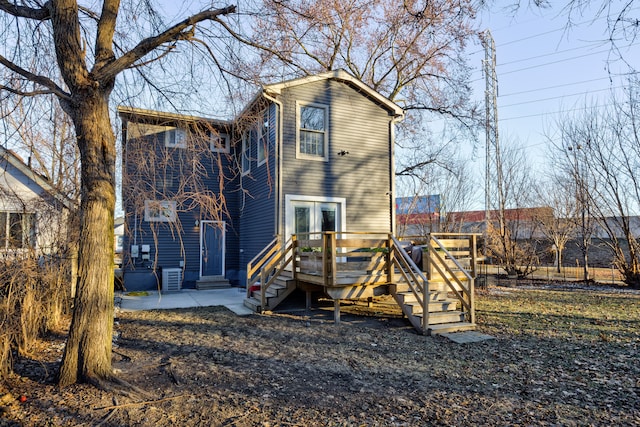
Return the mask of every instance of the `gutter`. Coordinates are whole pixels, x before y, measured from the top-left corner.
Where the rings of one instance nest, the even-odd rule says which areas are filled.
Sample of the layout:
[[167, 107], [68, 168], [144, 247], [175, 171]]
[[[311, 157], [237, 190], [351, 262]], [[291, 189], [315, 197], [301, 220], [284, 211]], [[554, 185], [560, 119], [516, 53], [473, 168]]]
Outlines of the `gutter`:
[[396, 219], [395, 196], [396, 191], [395, 176], [395, 125], [404, 119], [404, 114], [398, 114], [393, 116], [389, 123], [389, 144], [390, 154], [389, 158], [390, 163], [389, 167], [390, 179], [390, 189], [389, 191], [390, 205], [391, 231], [393, 235], [396, 235]]

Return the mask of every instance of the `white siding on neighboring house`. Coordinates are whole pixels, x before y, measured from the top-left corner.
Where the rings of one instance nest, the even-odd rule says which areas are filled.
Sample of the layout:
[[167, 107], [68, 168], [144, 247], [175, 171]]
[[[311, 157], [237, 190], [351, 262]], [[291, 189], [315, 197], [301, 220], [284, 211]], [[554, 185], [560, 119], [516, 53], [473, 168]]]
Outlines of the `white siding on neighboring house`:
[[36, 174], [14, 154], [0, 147], [0, 251], [13, 250], [27, 250], [34, 249], [41, 253], [53, 253], [66, 243], [67, 237], [66, 231], [68, 216], [68, 208], [72, 203], [53, 191], [44, 178]]

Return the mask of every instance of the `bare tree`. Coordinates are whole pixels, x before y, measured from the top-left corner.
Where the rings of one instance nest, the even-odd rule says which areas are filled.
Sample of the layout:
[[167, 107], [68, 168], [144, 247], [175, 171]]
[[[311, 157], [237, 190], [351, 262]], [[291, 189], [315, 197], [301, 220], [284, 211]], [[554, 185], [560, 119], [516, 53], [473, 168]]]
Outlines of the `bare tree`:
[[537, 199], [550, 209], [541, 210], [536, 218], [540, 226], [540, 231], [553, 243], [556, 256], [555, 264], [558, 273], [560, 273], [563, 260], [563, 253], [567, 244], [575, 235], [578, 224], [575, 220], [577, 209], [577, 200], [574, 192], [568, 191], [574, 183], [570, 180], [562, 180], [562, 177], [554, 177], [553, 179], [540, 187], [537, 192]]
[[71, 121], [61, 108], [57, 100], [51, 96], [41, 96], [31, 102], [24, 102], [21, 98], [11, 99], [18, 104], [10, 106], [8, 101], [0, 107], [0, 117], [4, 117], [6, 144], [11, 141], [13, 148], [28, 156], [27, 161], [30, 167], [45, 177], [59, 191], [74, 201], [79, 200], [80, 178], [80, 157], [75, 140], [75, 135]]
[[627, 284], [636, 287], [640, 286], [640, 244], [638, 240], [640, 231], [634, 223], [635, 213], [639, 212], [640, 188], [640, 139], [638, 133], [640, 122], [638, 103], [637, 81], [630, 81], [626, 101], [614, 99], [611, 108], [596, 106], [585, 109], [584, 113], [565, 119], [560, 129], [564, 145], [572, 148], [565, 160], [566, 170], [571, 170], [578, 196], [578, 202], [582, 205], [579, 223], [582, 223], [591, 237], [595, 226], [588, 222], [592, 220], [607, 237], [603, 241], [610, 249], [613, 255], [615, 265], [623, 275]]
[[[555, 143], [551, 140], [555, 152], [551, 155], [551, 164], [555, 174], [555, 182], [566, 182], [565, 193], [575, 201], [575, 209], [571, 218], [577, 238], [577, 245], [582, 256], [583, 280], [588, 283], [591, 279], [589, 265], [589, 254], [595, 231], [596, 219], [593, 213], [593, 200], [590, 196], [592, 188], [595, 184], [590, 178], [588, 162], [582, 149], [586, 137], [579, 123], [571, 120], [564, 119], [558, 121], [558, 128], [561, 135], [561, 143]], [[571, 207], [567, 199], [567, 208]]]
[[536, 269], [538, 264], [537, 251], [534, 239], [537, 231], [537, 224], [531, 210], [525, 209], [531, 207], [535, 185], [530, 170], [531, 165], [527, 161], [523, 150], [512, 145], [503, 145], [499, 159], [501, 174], [497, 179], [501, 179], [500, 185], [496, 186], [498, 193], [491, 198], [492, 202], [491, 216], [487, 218], [485, 244], [488, 256], [492, 258], [510, 275], [526, 276]]
[[[425, 2], [416, 0], [321, 0], [312, 2], [297, 0], [291, 1], [263, 0], [264, 10], [252, 17], [251, 26], [256, 30], [249, 36], [252, 44], [259, 43], [273, 47], [248, 63], [243, 60], [233, 71], [249, 80], [261, 82], [281, 78], [282, 74], [309, 75], [342, 67], [374, 89], [400, 105], [407, 111], [407, 117], [399, 126], [397, 142], [414, 155], [398, 159], [398, 176], [422, 175], [422, 171], [432, 163], [442, 160], [455, 141], [457, 132], [465, 131], [466, 140], [473, 139], [478, 118], [475, 105], [470, 101], [469, 68], [464, 51], [469, 43], [477, 40], [477, 32], [474, 26], [475, 10], [474, 2], [465, 0], [438, 0]], [[454, 136], [433, 138], [429, 130], [434, 117], [447, 119], [446, 133]]]
[[462, 232], [463, 224], [459, 215], [457, 221], [448, 213], [466, 211], [470, 209], [477, 194], [477, 188], [473, 174], [470, 160], [455, 156], [450, 150], [448, 159], [443, 158], [413, 172], [411, 177], [406, 177], [399, 186], [401, 193], [413, 196], [417, 201], [420, 196], [437, 195], [439, 202], [436, 211], [432, 215], [417, 211], [417, 206], [408, 206], [409, 215], [405, 216], [406, 223], [398, 223], [398, 233], [402, 235], [408, 233], [415, 236], [424, 236], [432, 232]]
[[0, 0], [2, 32], [8, 46], [0, 57], [2, 76], [0, 88], [5, 95], [24, 97], [40, 95], [54, 95], [73, 122], [81, 161], [81, 193], [78, 284], [72, 323], [59, 376], [59, 383], [64, 386], [79, 381], [86, 381], [109, 387], [105, 380], [117, 381], [111, 369], [111, 345], [113, 321], [113, 227], [114, 223], [116, 143], [109, 114], [109, 100], [119, 74], [132, 67], [139, 67], [168, 53], [181, 41], [193, 40], [196, 26], [207, 21], [220, 23], [221, 17], [234, 11], [236, 7], [213, 8], [202, 11], [168, 27], [152, 22], [147, 28], [152, 28], [151, 33], [133, 45], [116, 43], [115, 37], [121, 3], [117, 0], [104, 0], [100, 11], [93, 11], [70, 0], [60, 0], [43, 3], [35, 1], [15, 2]]

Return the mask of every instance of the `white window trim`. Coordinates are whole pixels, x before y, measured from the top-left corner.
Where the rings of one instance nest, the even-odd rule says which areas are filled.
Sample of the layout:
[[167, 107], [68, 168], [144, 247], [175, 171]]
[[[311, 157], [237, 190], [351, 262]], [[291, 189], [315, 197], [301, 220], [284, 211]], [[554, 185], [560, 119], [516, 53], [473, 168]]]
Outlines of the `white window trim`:
[[[157, 201], [151, 200], [145, 200], [144, 205], [144, 220], [148, 222], [175, 222], [177, 216], [176, 212], [177, 206], [176, 201], [166, 200], [161, 200]], [[157, 215], [151, 216], [151, 209], [155, 204], [163, 211]]]
[[[37, 217], [38, 216], [36, 212], [29, 212], [13, 210], [6, 210], [2, 209], [0, 212], [6, 214], [6, 216], [4, 224], [0, 224], [0, 227], [4, 228], [3, 239], [0, 243], [0, 252], [7, 250], [14, 252], [24, 251], [36, 248], [38, 244]], [[20, 215], [22, 238], [21, 247], [17, 248], [9, 247], [10, 233], [11, 235], [10, 226], [10, 214], [16, 214]], [[25, 215], [33, 215], [33, 223], [27, 222], [28, 227], [26, 236], [25, 234]]]
[[[269, 125], [270, 127], [269, 118], [269, 110], [268, 108], [263, 111], [262, 116], [262, 120], [259, 124], [258, 138], [257, 143], [257, 165], [258, 167], [266, 163], [268, 158], [269, 152]], [[266, 144], [262, 144], [265, 134], [266, 131]], [[260, 155], [262, 153], [263, 157], [264, 158], [260, 159]]]
[[[218, 153], [230, 153], [230, 136], [225, 133], [212, 133], [210, 137], [210, 151]], [[224, 140], [224, 145], [219, 143]]]
[[[187, 133], [186, 129], [181, 128], [177, 127], [165, 127], [165, 139], [164, 144], [166, 148], [187, 148]], [[174, 144], [171, 143], [171, 134], [175, 134], [175, 138], [177, 142]], [[177, 137], [180, 136], [180, 138]]]
[[311, 196], [288, 194], [285, 197], [285, 212], [286, 218], [285, 229], [285, 233], [287, 240], [291, 235], [291, 233], [294, 228], [294, 215], [293, 202], [303, 202], [326, 203], [334, 203], [340, 205], [340, 228], [339, 232], [343, 233], [346, 232], [346, 198], [334, 197]]
[[[321, 104], [310, 102], [296, 101], [296, 158], [301, 159], [320, 161], [328, 162], [329, 158], [329, 127], [330, 129], [329, 120], [329, 105]], [[314, 107], [323, 109], [325, 114], [324, 147], [324, 156], [309, 155], [300, 151], [300, 112], [302, 107]]]
[[[207, 277], [224, 277], [226, 274], [226, 221], [222, 221], [202, 220], [199, 233], [200, 249], [200, 254], [199, 275], [200, 279]], [[205, 254], [204, 247], [203, 239], [204, 235], [204, 223], [212, 224], [216, 224], [221, 229], [222, 233], [222, 272], [221, 276], [203, 276], [203, 255]]]
[[[251, 129], [248, 129], [243, 132], [242, 137], [242, 146], [240, 162], [241, 170], [241, 175], [244, 176], [251, 172], [251, 156], [250, 158], [251, 150]], [[247, 162], [247, 167], [245, 170], [245, 157]]]

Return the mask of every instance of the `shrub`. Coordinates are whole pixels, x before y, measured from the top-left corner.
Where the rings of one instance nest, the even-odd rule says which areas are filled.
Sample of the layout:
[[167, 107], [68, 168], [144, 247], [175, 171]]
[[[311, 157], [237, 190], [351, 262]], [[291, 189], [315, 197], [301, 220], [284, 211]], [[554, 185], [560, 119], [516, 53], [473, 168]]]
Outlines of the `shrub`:
[[50, 331], [59, 328], [64, 315], [70, 311], [70, 288], [68, 263], [58, 259], [37, 258], [33, 255], [13, 254], [5, 254], [0, 260], [0, 379], [10, 373], [12, 369], [14, 354], [30, 356], [37, 340]]

